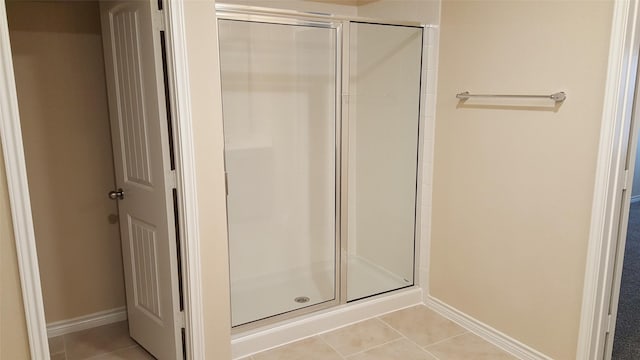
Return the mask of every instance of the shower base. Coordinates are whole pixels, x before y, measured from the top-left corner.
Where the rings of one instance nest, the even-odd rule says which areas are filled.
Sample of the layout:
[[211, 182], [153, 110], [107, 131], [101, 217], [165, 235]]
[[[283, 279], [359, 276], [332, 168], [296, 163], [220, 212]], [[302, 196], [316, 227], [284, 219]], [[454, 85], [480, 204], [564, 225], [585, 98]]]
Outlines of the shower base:
[[[335, 299], [334, 288], [334, 272], [332, 266], [323, 269], [285, 272], [270, 276], [242, 280], [233, 282], [231, 289], [232, 315], [232, 326], [239, 325], [281, 314]], [[348, 300], [356, 300], [381, 293], [409, 286], [413, 284], [399, 276], [356, 256], [350, 256], [348, 260]], [[308, 301], [300, 302], [300, 298], [308, 298]]]
[[[333, 274], [327, 271], [317, 270], [316, 271], [295, 269], [291, 271], [233, 282], [231, 288], [231, 305], [232, 326], [240, 325], [255, 321], [331, 300], [334, 298], [333, 291]], [[305, 297], [310, 300], [304, 302], [297, 302], [296, 298]]]

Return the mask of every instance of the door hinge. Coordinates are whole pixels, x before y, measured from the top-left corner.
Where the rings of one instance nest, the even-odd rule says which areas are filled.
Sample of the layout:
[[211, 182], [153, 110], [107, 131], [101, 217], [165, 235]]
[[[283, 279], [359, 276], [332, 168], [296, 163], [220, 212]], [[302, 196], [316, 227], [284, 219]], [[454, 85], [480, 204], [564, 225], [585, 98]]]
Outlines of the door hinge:
[[613, 318], [612, 314], [609, 314], [607, 318], [606, 329], [606, 333], [610, 333], [614, 330], [613, 327]]
[[629, 170], [627, 169], [625, 169], [623, 175], [623, 185], [622, 190], [626, 190], [628, 189], [629, 181]]
[[178, 328], [186, 328], [186, 316], [184, 311], [180, 311], [178, 314], [177, 321]]
[[167, 178], [168, 188], [173, 189], [177, 188], [177, 178], [176, 171], [174, 170], [170, 170]]
[[157, 30], [161, 31], [165, 31], [165, 20], [164, 11], [162, 10], [155, 10], [153, 13], [153, 20], [154, 28]]

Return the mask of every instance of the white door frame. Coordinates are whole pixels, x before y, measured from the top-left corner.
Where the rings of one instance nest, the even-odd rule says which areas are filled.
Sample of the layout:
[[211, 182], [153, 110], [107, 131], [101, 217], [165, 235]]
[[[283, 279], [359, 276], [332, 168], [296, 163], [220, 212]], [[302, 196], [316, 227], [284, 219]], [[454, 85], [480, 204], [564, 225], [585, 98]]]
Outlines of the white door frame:
[[[184, 1], [164, 1], [169, 76], [176, 153], [177, 189], [181, 201], [179, 205], [180, 213], [183, 265], [187, 352], [190, 359], [204, 359], [204, 329], [201, 287], [200, 245], [195, 172], [195, 164], [186, 44]], [[31, 358], [46, 360], [50, 359], [32, 216], [14, 75], [5, 2], [0, 0], [0, 135], [6, 172], [16, 246]]]
[[620, 283], [614, 284], [616, 246], [621, 222], [625, 217], [622, 207], [622, 192], [631, 180], [625, 170], [626, 158], [629, 145], [629, 135], [634, 99], [636, 74], [640, 37], [639, 0], [619, 0], [614, 2], [614, 7], [608, 67], [593, 201], [590, 234], [588, 244], [577, 352], [576, 359], [601, 360], [605, 355], [604, 333], [607, 328], [614, 326], [615, 321], [609, 319], [609, 300], [613, 292], [619, 291]]

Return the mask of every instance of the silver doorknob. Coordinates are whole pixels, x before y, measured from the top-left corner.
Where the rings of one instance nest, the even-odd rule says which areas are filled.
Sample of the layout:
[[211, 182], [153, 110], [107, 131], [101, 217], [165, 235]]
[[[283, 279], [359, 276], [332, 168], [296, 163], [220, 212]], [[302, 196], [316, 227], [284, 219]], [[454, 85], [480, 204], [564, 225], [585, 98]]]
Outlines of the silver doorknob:
[[113, 200], [120, 200], [124, 199], [124, 193], [123, 189], [120, 188], [114, 191], [110, 191], [108, 194], [108, 197]]

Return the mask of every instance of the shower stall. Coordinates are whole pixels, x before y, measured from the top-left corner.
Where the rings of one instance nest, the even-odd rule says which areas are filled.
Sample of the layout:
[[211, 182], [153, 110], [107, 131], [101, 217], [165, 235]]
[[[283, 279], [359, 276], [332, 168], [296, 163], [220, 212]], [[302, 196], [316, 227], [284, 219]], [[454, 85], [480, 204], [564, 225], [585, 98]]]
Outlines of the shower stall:
[[232, 326], [240, 330], [413, 286], [415, 282], [420, 140], [421, 90], [424, 27], [418, 24], [374, 21], [242, 6], [217, 5], [223, 103], [229, 246]]

